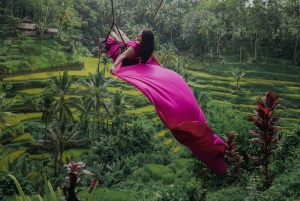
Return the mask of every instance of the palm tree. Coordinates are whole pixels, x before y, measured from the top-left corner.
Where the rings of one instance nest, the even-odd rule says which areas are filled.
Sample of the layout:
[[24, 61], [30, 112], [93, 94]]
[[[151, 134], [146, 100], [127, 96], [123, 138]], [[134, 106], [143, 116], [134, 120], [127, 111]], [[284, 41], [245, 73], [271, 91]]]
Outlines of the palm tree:
[[128, 108], [125, 104], [125, 99], [126, 95], [121, 91], [117, 90], [114, 94], [113, 92], [111, 103], [111, 109], [110, 113], [112, 118], [112, 125], [111, 129], [113, 134], [114, 124], [118, 119], [118, 117], [122, 114], [124, 114], [126, 109]]
[[46, 87], [45, 92], [54, 97], [55, 97], [54, 106], [55, 104], [54, 110], [58, 116], [57, 117], [59, 121], [60, 126], [65, 119], [66, 116], [74, 121], [74, 119], [73, 115], [71, 111], [71, 107], [74, 107], [80, 109], [81, 111], [85, 111], [84, 110], [80, 103], [80, 98], [76, 97], [70, 97], [70, 95], [75, 95], [75, 93], [78, 88], [78, 86], [74, 88], [71, 88], [71, 85], [74, 81], [73, 77], [69, 77], [67, 71], [64, 71], [62, 76], [59, 72], [59, 77], [51, 76], [50, 76], [49, 80], [50, 82], [49, 86]]
[[78, 87], [72, 88], [70, 87], [74, 80], [73, 77], [69, 77], [67, 71], [64, 71], [63, 75], [59, 74], [58, 78], [54, 76], [50, 76], [49, 81], [50, 81], [49, 86], [47, 86], [45, 90], [50, 96], [54, 97], [55, 101], [54, 102], [54, 110], [53, 115], [56, 116], [57, 124], [59, 128], [58, 133], [60, 136], [59, 140], [60, 139], [64, 139], [63, 138], [64, 133], [63, 126], [68, 119], [70, 119], [74, 122], [75, 121], [72, 113], [71, 108], [74, 107], [82, 111], [83, 112], [85, 111], [83, 107], [81, 105], [81, 99], [77, 97], [69, 97], [70, 95], [74, 95]]
[[76, 139], [76, 138], [79, 133], [79, 128], [80, 124], [78, 123], [77, 122], [74, 126], [70, 121], [64, 121], [62, 126], [58, 120], [56, 120], [54, 126], [48, 129], [46, 135], [46, 139], [37, 141], [37, 145], [44, 146], [52, 150], [54, 150], [54, 165], [55, 171], [54, 175], [56, 175], [57, 165], [58, 159], [61, 163], [62, 162], [63, 154], [64, 151], [66, 146], [77, 146], [88, 141], [88, 139]]
[[42, 111], [42, 115], [41, 119], [45, 124], [44, 131], [44, 135], [43, 139], [44, 141], [43, 148], [42, 165], [42, 173], [43, 171], [44, 156], [45, 150], [45, 143], [47, 130], [50, 122], [53, 116], [54, 108], [53, 102], [56, 100], [51, 96], [48, 94], [44, 94], [39, 100], [38, 98], [37, 107], [38, 109]]
[[171, 37], [171, 41], [173, 41], [173, 33], [172, 35], [174, 28], [175, 30], [177, 20], [174, 20], [174, 16], [166, 16], [165, 20], [165, 24], [164, 29], [167, 33], [170, 33]]
[[209, 115], [211, 111], [208, 109], [207, 105], [211, 100], [212, 102], [212, 99], [209, 93], [205, 92], [201, 92], [201, 90], [197, 89], [193, 89], [193, 92], [196, 99], [198, 103], [198, 104], [206, 115]]
[[[111, 63], [111, 59], [108, 57], [106, 56], [101, 58], [101, 62], [104, 66], [104, 70], [102, 70], [104, 75], [106, 71], [107, 73], [108, 71], [108, 64]], [[99, 70], [98, 68], [96, 73], [98, 73], [99, 72], [100, 74], [100, 68]], [[101, 78], [100, 76], [99, 78]]]
[[174, 70], [181, 75], [183, 74], [188, 67], [189, 66], [187, 60], [184, 58], [180, 57], [176, 57], [175, 60], [174, 66]]
[[97, 123], [98, 125], [100, 121], [101, 123], [100, 112], [100, 108], [102, 107], [109, 113], [108, 107], [108, 103], [106, 102], [104, 98], [108, 96], [108, 92], [106, 88], [108, 84], [108, 83], [104, 82], [101, 77], [101, 72], [100, 74], [99, 70], [98, 68], [96, 74], [89, 73], [89, 78], [88, 80], [82, 79], [81, 81], [83, 88], [81, 88], [78, 92], [78, 94], [84, 96], [83, 101], [83, 105], [85, 106], [86, 114], [86, 118], [90, 112], [90, 111], [94, 111], [93, 119], [94, 125], [94, 130], [92, 134], [92, 142], [94, 138], [93, 136], [97, 133]]
[[159, 46], [161, 47], [159, 51], [158, 50], [158, 55], [159, 59], [163, 64], [166, 68], [174, 62], [174, 59], [177, 51], [178, 51], [176, 47], [175, 47], [173, 43], [166, 43], [166, 44]]
[[240, 88], [239, 83], [241, 79], [245, 74], [246, 73], [240, 70], [241, 69], [236, 68], [235, 70], [231, 72], [236, 82], [236, 89], [239, 89]]

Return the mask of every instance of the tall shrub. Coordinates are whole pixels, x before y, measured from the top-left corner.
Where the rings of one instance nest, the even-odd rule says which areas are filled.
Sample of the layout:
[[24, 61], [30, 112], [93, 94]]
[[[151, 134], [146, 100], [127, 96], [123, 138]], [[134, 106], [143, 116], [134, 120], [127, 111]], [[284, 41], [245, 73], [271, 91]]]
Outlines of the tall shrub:
[[224, 141], [226, 145], [225, 157], [227, 160], [229, 166], [227, 170], [227, 174], [230, 178], [232, 180], [236, 182], [240, 180], [242, 174], [243, 168], [242, 170], [241, 166], [244, 161], [243, 158], [244, 157], [240, 155], [238, 151], [238, 147], [236, 147], [237, 142], [236, 139], [236, 134], [233, 132], [226, 132], [224, 136]]
[[256, 137], [249, 140], [251, 142], [258, 145], [259, 149], [258, 156], [253, 156], [249, 154], [248, 156], [259, 164], [260, 172], [264, 178], [264, 189], [267, 189], [269, 187], [272, 180], [272, 176], [269, 170], [270, 158], [276, 150], [280, 149], [278, 143], [281, 139], [282, 135], [282, 132], [279, 133], [277, 137], [275, 136], [279, 128], [274, 125], [280, 118], [278, 114], [274, 114], [275, 109], [279, 106], [280, 102], [279, 100], [279, 96], [275, 96], [273, 92], [270, 91], [265, 94], [265, 100], [261, 99], [261, 97], [258, 97], [257, 109], [258, 110], [254, 111], [255, 117], [248, 117], [248, 120], [254, 122], [256, 129], [249, 131]]

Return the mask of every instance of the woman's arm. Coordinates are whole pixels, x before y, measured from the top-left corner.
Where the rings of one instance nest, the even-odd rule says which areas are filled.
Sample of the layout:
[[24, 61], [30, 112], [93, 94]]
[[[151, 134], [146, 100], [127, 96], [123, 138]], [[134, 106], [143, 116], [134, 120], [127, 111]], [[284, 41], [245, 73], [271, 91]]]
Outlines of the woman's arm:
[[158, 61], [157, 56], [153, 53], [151, 56], [151, 60], [152, 60], [158, 64], [159, 66], [163, 67], [163, 65]]
[[113, 74], [115, 73], [115, 68], [126, 58], [131, 58], [135, 56], [135, 50], [131, 47], [130, 47], [118, 57], [111, 68], [110, 69], [110, 73]]

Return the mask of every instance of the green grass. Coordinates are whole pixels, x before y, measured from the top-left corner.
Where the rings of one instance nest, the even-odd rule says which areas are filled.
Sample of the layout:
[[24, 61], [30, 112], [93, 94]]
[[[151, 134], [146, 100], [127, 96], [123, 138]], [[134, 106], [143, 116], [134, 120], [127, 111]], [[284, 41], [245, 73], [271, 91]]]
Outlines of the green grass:
[[[93, 196], [93, 199], [89, 199], [89, 201], [132, 201], [137, 200], [137, 198], [134, 194], [134, 193], [129, 190], [112, 189], [102, 188], [98, 188], [94, 190], [95, 196]], [[83, 199], [80, 200], [83, 200], [87, 198], [89, 198], [90, 194], [89, 195], [87, 191], [83, 191], [79, 193], [78, 197]]]
[[[139, 91], [135, 89], [129, 91], [125, 90], [121, 90], [123, 91], [125, 95], [134, 96], [140, 96], [142, 93]], [[107, 90], [110, 92], [117, 92], [115, 91], [120, 90], [120, 88], [114, 87], [107, 87]]]
[[44, 159], [48, 159], [50, 156], [50, 154], [48, 153], [43, 154], [45, 155], [41, 154], [32, 154], [27, 157], [30, 158], [30, 159], [40, 161]]
[[13, 161], [18, 158], [27, 151], [26, 150], [26, 149], [22, 147], [21, 146], [18, 150], [14, 150], [14, 151], [6, 155], [1, 159], [0, 160], [0, 171], [7, 171], [8, 165], [9, 160]]
[[174, 172], [170, 169], [170, 168], [163, 165], [157, 164], [146, 164], [143, 168], [150, 176], [153, 180], [161, 180], [163, 175], [165, 174], [172, 173]]
[[44, 92], [44, 88], [29, 88], [31, 89], [26, 89], [17, 91], [17, 93], [23, 94], [34, 95], [40, 94]]
[[6, 117], [5, 120], [12, 126], [18, 125], [21, 122], [27, 120], [33, 119], [37, 119], [41, 118], [42, 114], [41, 112], [36, 112], [34, 113], [19, 113], [15, 116], [11, 117]]
[[149, 105], [144, 107], [143, 107], [135, 109], [136, 110], [126, 110], [127, 113], [134, 115], [141, 115], [139, 114], [154, 112], [155, 110], [154, 106], [153, 105]]
[[30, 141], [32, 139], [30, 133], [26, 133], [18, 137], [13, 139], [12, 142], [14, 143], [15, 142]]
[[164, 137], [166, 134], [170, 132], [170, 131], [166, 129], [167, 130], [163, 130], [158, 133], [157, 136], [160, 138]]

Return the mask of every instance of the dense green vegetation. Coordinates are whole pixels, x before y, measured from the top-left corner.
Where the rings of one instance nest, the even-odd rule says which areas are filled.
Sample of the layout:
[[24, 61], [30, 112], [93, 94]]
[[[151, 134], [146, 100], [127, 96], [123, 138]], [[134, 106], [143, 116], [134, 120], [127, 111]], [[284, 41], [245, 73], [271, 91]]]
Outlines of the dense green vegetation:
[[[76, 184], [75, 190], [84, 189], [76, 196], [80, 199], [115, 201], [140, 200], [159, 201], [182, 200], [300, 200], [299, 186], [300, 110], [299, 23], [299, 1], [266, 1], [254, 0], [250, 3], [244, 0], [165, 0], [151, 27], [156, 35], [156, 51], [162, 64], [182, 75], [193, 91], [211, 127], [228, 145], [225, 161], [228, 169], [220, 178], [213, 174], [184, 147], [178, 143], [160, 120], [148, 99], [132, 86], [120, 80], [110, 83], [104, 82], [100, 77], [111, 78], [106, 69], [111, 65], [108, 58], [102, 57], [98, 72], [98, 38], [106, 36], [105, 22], [110, 23], [111, 15], [110, 0], [75, 0], [61, 1], [55, 0], [43, 1], [39, 0], [15, 1], [0, 0], [0, 200], [14, 201], [18, 199], [13, 195], [18, 194], [23, 201], [26, 197], [31, 200], [58, 200], [62, 196], [70, 199], [71, 193], [62, 190], [71, 183], [71, 176], [80, 177], [83, 185]], [[115, 0], [114, 5], [117, 25], [132, 38], [149, 23], [161, 1], [126, 0], [122, 1]], [[14, 29], [28, 16], [36, 26], [35, 31]], [[77, 170], [83, 174], [69, 174], [64, 164], [75, 165], [72, 161], [78, 162]], [[93, 177], [99, 182], [92, 192], [88, 192]], [[276, 99], [264, 99], [264, 93], [273, 91]], [[54, 28], [59, 31], [54, 34], [47, 33], [46, 28]], [[264, 101], [268, 102], [269, 110], [263, 110]], [[266, 122], [267, 111], [273, 119]], [[262, 122], [254, 124], [246, 120]]]

